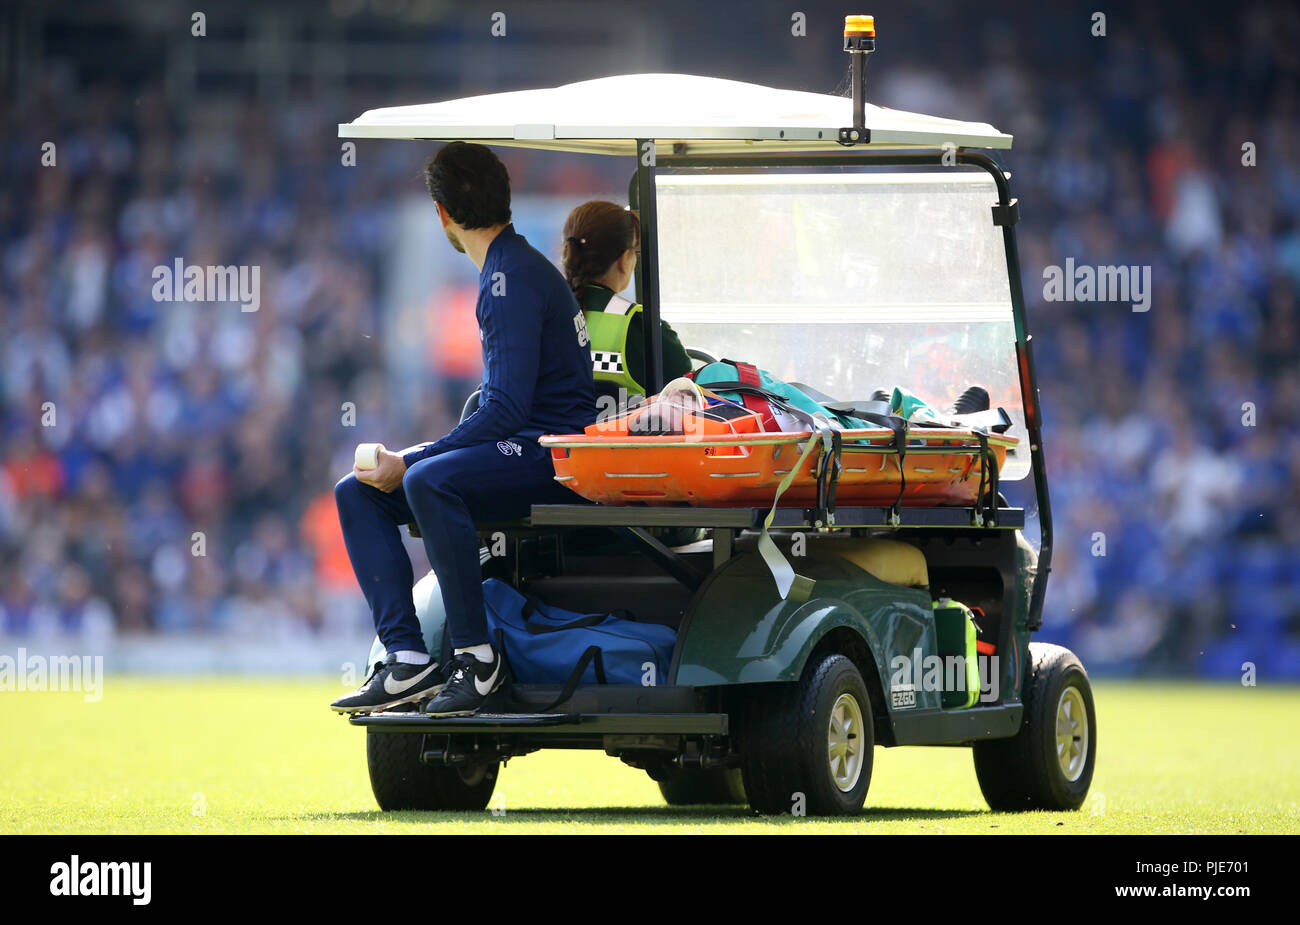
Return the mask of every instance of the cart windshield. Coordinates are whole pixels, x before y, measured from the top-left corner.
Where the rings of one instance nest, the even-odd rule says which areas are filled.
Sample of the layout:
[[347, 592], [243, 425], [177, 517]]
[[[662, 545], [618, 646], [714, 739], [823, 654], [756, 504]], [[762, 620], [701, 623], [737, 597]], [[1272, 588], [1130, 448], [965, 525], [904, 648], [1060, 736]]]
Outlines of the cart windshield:
[[987, 388], [993, 405], [1007, 409], [1022, 444], [1008, 456], [1002, 478], [1023, 479], [1030, 465], [1015, 347], [1015, 328], [1002, 233], [990, 216], [998, 194], [993, 178], [979, 168], [816, 167], [662, 167], [656, 171], [660, 309], [686, 345], [755, 364], [780, 379], [804, 383], [839, 400], [867, 400], [875, 390], [901, 386], [940, 408], [974, 384]]

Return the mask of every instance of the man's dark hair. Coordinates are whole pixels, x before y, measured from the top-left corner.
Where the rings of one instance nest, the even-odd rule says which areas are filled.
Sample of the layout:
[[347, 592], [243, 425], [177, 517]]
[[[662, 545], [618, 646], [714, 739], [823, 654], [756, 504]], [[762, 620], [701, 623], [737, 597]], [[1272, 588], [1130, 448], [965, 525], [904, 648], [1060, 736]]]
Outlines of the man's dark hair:
[[433, 199], [445, 207], [452, 220], [465, 229], [485, 228], [508, 223], [511, 219], [509, 176], [505, 166], [489, 148], [475, 143], [454, 142], [444, 145], [425, 165], [425, 182]]

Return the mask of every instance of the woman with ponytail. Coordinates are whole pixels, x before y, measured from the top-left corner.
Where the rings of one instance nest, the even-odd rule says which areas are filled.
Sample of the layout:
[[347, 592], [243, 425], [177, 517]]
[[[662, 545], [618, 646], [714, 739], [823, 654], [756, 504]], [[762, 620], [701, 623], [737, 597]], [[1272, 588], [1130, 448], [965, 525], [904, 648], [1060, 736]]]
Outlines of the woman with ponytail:
[[[616, 295], [630, 285], [640, 248], [639, 218], [636, 212], [608, 201], [589, 201], [571, 211], [563, 228], [563, 272], [583, 311], [591, 343], [593, 370], [598, 394], [612, 395], [623, 405], [632, 394], [648, 395], [649, 377], [646, 365], [642, 306]], [[664, 382], [684, 375], [691, 371], [691, 362], [677, 335], [666, 322], [661, 324]]]

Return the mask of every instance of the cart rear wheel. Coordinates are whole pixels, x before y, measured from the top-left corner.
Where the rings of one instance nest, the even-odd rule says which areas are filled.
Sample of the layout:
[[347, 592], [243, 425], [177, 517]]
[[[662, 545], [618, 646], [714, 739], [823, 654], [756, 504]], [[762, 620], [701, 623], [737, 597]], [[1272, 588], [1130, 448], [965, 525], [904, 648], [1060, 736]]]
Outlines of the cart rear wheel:
[[385, 811], [415, 810], [436, 811], [484, 810], [495, 788], [499, 764], [492, 762], [463, 766], [447, 766], [426, 764], [420, 760], [424, 737], [421, 733], [379, 732], [367, 730], [367, 761], [372, 790], [380, 808]]
[[973, 748], [975, 769], [983, 794], [992, 809], [1002, 811], [1041, 810], [1077, 810], [1085, 800], [1091, 783], [1096, 757], [1096, 716], [1089, 679], [1079, 659], [1066, 648], [1048, 644], [1030, 643], [1032, 671], [1024, 690], [1024, 715], [1019, 733], [1013, 738], [977, 743]]
[[666, 802], [670, 805], [734, 804], [746, 804], [746, 797], [740, 769], [687, 770], [674, 768], [665, 779], [658, 781], [659, 788]]
[[855, 664], [843, 655], [829, 654], [809, 661], [800, 682], [755, 689], [742, 716], [744, 788], [751, 806], [760, 813], [805, 813], [809, 815], [855, 815], [862, 809], [870, 782], [874, 744], [873, 716], [865, 683]]

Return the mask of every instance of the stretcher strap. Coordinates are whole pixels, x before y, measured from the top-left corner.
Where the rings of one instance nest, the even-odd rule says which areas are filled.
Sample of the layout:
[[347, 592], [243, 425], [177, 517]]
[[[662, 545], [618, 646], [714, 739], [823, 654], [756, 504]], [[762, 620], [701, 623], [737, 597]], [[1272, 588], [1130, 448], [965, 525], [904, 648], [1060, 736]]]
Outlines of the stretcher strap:
[[898, 495], [891, 509], [891, 520], [896, 526], [901, 520], [901, 503], [906, 491], [905, 462], [909, 425], [907, 420], [892, 412], [888, 402], [868, 402], [859, 404], [839, 403], [827, 406], [832, 410], [859, 418], [869, 423], [877, 424], [890, 430], [894, 437], [894, 446], [899, 468], [900, 486]]
[[989, 472], [989, 520], [991, 527], [996, 525], [1000, 503], [999, 488], [999, 480], [1000, 476], [996, 454], [987, 446], [987, 436], [981, 441], [988, 460], [986, 466]]
[[761, 387], [761, 378], [756, 367], [751, 364], [742, 361], [726, 360], [722, 361], [728, 363], [734, 366], [741, 381], [749, 385]]
[[757, 545], [758, 550], [774, 579], [781, 598], [796, 603], [802, 603], [810, 599], [814, 586], [814, 580], [798, 574], [773, 541], [769, 532], [781, 496], [787, 490], [814, 450], [825, 442], [832, 440], [833, 430], [824, 418], [818, 425], [817, 432], [811, 436], [798, 458], [779, 484], [771, 507], [763, 522]]
[[[980, 429], [973, 429], [980, 446], [980, 459], [981, 463], [980, 480], [973, 516], [976, 525], [996, 526], [997, 520], [999, 475], [996, 456], [990, 448], [988, 442], [988, 434]], [[980, 511], [980, 506], [984, 506], [984, 512]]]
[[[776, 428], [776, 421], [771, 409], [772, 400], [762, 401], [766, 396], [750, 391], [743, 391], [739, 394], [746, 409], [759, 415], [765, 430]], [[731, 365], [736, 369], [739, 382], [744, 385], [763, 393], [761, 378], [756, 367], [745, 362], [724, 359], [720, 361]]]
[[786, 398], [761, 387], [740, 380], [725, 382], [710, 382], [701, 387], [714, 393], [727, 392], [739, 393], [746, 408], [762, 416], [766, 429], [767, 422], [771, 422], [775, 430], [775, 420], [769, 408], [762, 407], [762, 401], [756, 406], [750, 405], [751, 397], [756, 401], [762, 398], [768, 405], [777, 407], [811, 429], [817, 430], [816, 416], [790, 403]]
[[920, 428], [942, 428], [960, 425], [971, 431], [979, 446], [980, 480], [972, 510], [972, 523], [977, 526], [995, 526], [998, 518], [999, 492], [999, 474], [996, 454], [989, 445], [990, 429], [996, 428], [995, 432], [1001, 433], [1010, 426], [1010, 420], [1003, 409], [997, 408], [996, 413], [984, 412], [961, 416], [966, 421], [942, 422], [914, 422]]
[[[709, 383], [710, 390], [745, 393], [750, 389], [820, 434], [824, 425], [833, 432], [823, 435], [826, 455], [822, 460], [823, 467], [834, 467], [827, 498], [823, 496], [824, 474], [831, 472], [830, 468], [820, 469], [818, 475], [818, 508], [827, 510], [828, 520], [833, 519], [834, 488], [840, 469], [840, 432], [831, 427], [829, 419], [822, 415], [813, 415], [791, 404], [783, 397], [741, 381]], [[909, 428], [909, 421], [891, 412], [887, 402], [868, 402], [855, 404], [841, 403], [826, 406], [834, 411], [851, 415], [890, 430], [894, 437], [894, 448], [898, 463], [900, 483], [899, 492], [891, 509], [890, 518], [894, 525], [901, 523], [901, 505], [906, 489], [905, 461]]]
[[[972, 519], [976, 526], [995, 526], [997, 522], [999, 474], [996, 455], [989, 445], [990, 432], [1002, 434], [1013, 425], [1005, 410], [1000, 407], [994, 410], [952, 416], [947, 420], [910, 422], [910, 424], [923, 429], [939, 429], [961, 427], [969, 429], [979, 444], [980, 481], [972, 512]], [[834, 410], [855, 415], [868, 421], [891, 427], [895, 433], [900, 469], [900, 493], [894, 508], [894, 517], [898, 516], [899, 508], [905, 489], [905, 475], [903, 466], [909, 422], [896, 415], [886, 415], [893, 420], [882, 420], [874, 407], [886, 403], [870, 403], [852, 408], [840, 405], [827, 406]], [[901, 430], [897, 427], [895, 422], [901, 422]]]
[[835, 500], [839, 476], [842, 470], [842, 437], [840, 431], [832, 428], [828, 434], [822, 433], [823, 454], [819, 459], [817, 467], [817, 526], [834, 527], [835, 517]]

